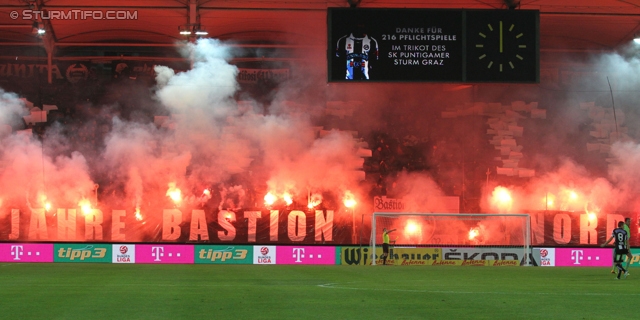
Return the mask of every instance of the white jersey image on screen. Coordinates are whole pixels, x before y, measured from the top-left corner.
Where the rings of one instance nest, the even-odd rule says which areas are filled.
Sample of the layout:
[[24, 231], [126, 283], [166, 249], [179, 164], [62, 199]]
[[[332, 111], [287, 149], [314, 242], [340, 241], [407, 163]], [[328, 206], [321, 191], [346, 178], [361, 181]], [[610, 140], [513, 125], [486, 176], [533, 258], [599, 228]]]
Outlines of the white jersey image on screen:
[[369, 80], [370, 78], [369, 71], [371, 67], [370, 61], [378, 59], [378, 45], [377, 40], [365, 34], [363, 37], [355, 37], [352, 32], [350, 35], [341, 37], [337, 42], [336, 53], [336, 57], [342, 58], [346, 58], [346, 80]]

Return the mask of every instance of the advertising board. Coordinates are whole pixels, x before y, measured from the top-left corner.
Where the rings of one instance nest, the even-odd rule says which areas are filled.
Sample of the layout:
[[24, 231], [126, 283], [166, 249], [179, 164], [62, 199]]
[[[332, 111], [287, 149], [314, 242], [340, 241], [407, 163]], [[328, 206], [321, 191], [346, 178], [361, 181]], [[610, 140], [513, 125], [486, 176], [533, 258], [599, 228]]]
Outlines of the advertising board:
[[555, 248], [555, 266], [587, 267], [611, 267], [613, 259], [613, 248]]
[[254, 246], [253, 253], [253, 264], [276, 264], [277, 257], [276, 254], [276, 246]]
[[112, 244], [112, 263], [135, 263], [135, 244]]
[[54, 244], [22, 243], [2, 243], [0, 246], [0, 262], [15, 262], [19, 263], [32, 262], [53, 262]]
[[253, 246], [235, 245], [195, 245], [195, 264], [253, 264]]
[[135, 255], [136, 263], [165, 264], [194, 264], [194, 245], [170, 245], [154, 244], [148, 245], [144, 244], [142, 245], [136, 245]]
[[54, 244], [54, 262], [83, 262], [106, 263], [112, 263], [112, 256], [111, 254], [112, 244], [90, 244], [85, 243], [79, 244], [69, 244], [64, 243], [60, 244]]
[[277, 264], [289, 264], [312, 265], [331, 265], [336, 264], [336, 251], [334, 247], [328, 246], [278, 246], [277, 253]]

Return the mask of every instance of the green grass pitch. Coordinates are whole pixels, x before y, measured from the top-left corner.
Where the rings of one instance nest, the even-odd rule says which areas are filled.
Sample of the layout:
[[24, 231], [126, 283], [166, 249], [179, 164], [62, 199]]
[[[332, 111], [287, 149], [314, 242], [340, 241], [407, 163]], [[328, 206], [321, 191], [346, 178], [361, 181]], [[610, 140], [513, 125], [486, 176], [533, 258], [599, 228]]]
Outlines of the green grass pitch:
[[633, 268], [628, 279], [616, 280], [607, 268], [586, 268], [411, 266], [329, 266], [237, 265], [149, 265], [56, 263], [52, 264], [0, 264], [0, 313], [3, 319], [506, 319], [637, 319], [636, 305], [640, 298], [639, 274]]

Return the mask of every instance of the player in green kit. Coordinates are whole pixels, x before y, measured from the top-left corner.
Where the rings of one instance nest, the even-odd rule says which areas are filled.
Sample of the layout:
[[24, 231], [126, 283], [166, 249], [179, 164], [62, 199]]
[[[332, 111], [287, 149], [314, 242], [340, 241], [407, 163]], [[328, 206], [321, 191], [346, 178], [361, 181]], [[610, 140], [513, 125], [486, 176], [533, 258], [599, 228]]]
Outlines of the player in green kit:
[[627, 275], [631, 274], [628, 272], [630, 264], [630, 263], [633, 257], [632, 253], [630, 252], [630, 237], [631, 233], [630, 232], [630, 228], [631, 218], [626, 217], [628, 218], [625, 218], [625, 223], [623, 227], [623, 228], [627, 233], [627, 244], [626, 246], [629, 250], [627, 253], [627, 260], [626, 267], [627, 271], [626, 276]]
[[388, 230], [385, 228], [383, 228], [383, 253], [381, 257], [383, 258], [383, 265], [386, 265], [386, 260], [389, 254], [389, 246], [390, 240], [389, 233], [393, 232], [397, 229]]

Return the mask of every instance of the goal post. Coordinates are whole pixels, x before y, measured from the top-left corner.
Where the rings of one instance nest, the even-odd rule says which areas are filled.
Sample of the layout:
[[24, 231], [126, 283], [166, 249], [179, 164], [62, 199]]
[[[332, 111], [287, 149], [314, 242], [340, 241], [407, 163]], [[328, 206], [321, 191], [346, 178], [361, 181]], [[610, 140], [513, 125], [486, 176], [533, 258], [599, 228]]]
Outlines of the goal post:
[[[530, 244], [531, 238], [530, 216], [526, 214], [456, 213], [374, 212], [372, 216], [370, 246], [372, 266], [377, 264], [377, 259], [376, 248], [382, 246], [384, 229], [396, 231], [389, 233], [391, 247], [407, 249], [408, 248], [460, 248], [460, 252], [466, 252], [464, 248], [475, 248], [481, 251], [481, 248], [504, 248], [511, 252], [516, 252], [523, 265], [528, 265], [531, 252]], [[458, 260], [467, 258], [465, 256], [459, 256]], [[494, 253], [490, 258], [497, 260]], [[439, 257], [443, 260], [447, 257]]]

